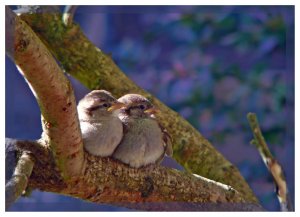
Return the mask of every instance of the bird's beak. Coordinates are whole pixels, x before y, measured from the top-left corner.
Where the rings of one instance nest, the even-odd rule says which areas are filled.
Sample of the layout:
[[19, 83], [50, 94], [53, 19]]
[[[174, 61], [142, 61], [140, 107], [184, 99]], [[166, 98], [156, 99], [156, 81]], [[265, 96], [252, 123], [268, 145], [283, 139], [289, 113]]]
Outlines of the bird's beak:
[[111, 112], [124, 107], [127, 106], [123, 103], [119, 102], [115, 102], [114, 104], [107, 109], [107, 111]]
[[151, 108], [150, 108], [144, 111], [144, 113], [152, 115], [152, 114], [156, 114], [156, 113], [160, 112], [160, 110], [154, 107], [153, 107]]

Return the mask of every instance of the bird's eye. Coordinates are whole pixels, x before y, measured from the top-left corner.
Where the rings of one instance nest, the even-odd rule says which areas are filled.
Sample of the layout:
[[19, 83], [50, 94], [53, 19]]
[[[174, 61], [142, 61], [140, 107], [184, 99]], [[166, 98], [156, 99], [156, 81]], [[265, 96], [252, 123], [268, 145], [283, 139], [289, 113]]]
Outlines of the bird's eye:
[[144, 105], [140, 105], [139, 108], [143, 110], [145, 109], [145, 106]]
[[109, 105], [105, 103], [101, 106], [106, 107], [110, 106]]

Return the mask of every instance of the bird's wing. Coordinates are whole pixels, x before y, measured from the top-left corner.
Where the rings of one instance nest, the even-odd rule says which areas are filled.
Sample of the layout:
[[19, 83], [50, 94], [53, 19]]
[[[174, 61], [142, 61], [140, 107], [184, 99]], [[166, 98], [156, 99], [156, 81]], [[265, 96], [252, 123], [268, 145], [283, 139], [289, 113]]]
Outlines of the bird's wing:
[[170, 135], [164, 127], [159, 123], [159, 125], [163, 134], [163, 138], [164, 144], [165, 153], [166, 155], [171, 157], [173, 155], [172, 140], [171, 136]]

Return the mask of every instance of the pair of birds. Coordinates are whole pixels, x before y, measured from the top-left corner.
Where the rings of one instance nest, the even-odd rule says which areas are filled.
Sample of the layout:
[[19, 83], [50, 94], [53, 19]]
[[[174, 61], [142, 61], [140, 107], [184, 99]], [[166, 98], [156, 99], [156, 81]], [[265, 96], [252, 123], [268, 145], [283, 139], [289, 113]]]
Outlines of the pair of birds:
[[94, 90], [87, 94], [79, 103], [77, 107], [84, 146], [86, 151], [93, 155], [104, 157], [112, 157], [134, 168], [138, 168], [152, 164], [159, 164], [163, 159], [165, 154], [171, 156], [173, 151], [170, 137], [166, 131], [155, 118], [154, 114], [158, 111], [149, 100], [142, 96], [137, 94], [126, 94], [117, 100], [110, 92], [103, 90]]

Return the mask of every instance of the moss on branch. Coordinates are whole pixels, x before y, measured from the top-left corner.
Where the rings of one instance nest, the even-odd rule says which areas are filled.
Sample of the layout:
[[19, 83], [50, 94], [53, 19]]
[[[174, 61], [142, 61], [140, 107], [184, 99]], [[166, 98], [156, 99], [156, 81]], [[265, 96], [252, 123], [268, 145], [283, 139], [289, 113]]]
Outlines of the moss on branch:
[[62, 180], [60, 174], [56, 169], [51, 153], [48, 147], [36, 142], [28, 141], [21, 141], [8, 139], [7, 146], [10, 153], [16, 152], [21, 153], [30, 153], [34, 161], [34, 168], [30, 177], [28, 187], [44, 191], [57, 193], [79, 198], [91, 202], [103, 204], [103, 203], [131, 208], [141, 210], [166, 211], [193, 211], [208, 210], [212, 211], [231, 210], [240, 210], [259, 211], [263, 209], [259, 204], [248, 202], [241, 194], [231, 187], [223, 184], [187, 173], [172, 169], [159, 166], [152, 166], [139, 169], [131, 168], [115, 160], [108, 158], [102, 158], [86, 154], [85, 169], [80, 177], [72, 180], [67, 183]]
[[11, 177], [5, 186], [5, 203], [6, 209], [19, 198], [26, 188], [28, 183], [29, 178], [32, 172], [34, 164], [34, 161], [30, 154], [26, 152], [23, 152], [19, 158], [13, 173]]
[[[171, 202], [173, 201], [202, 203], [206, 202], [211, 203], [231, 203], [229, 202], [243, 203], [247, 202], [242, 195], [232, 188], [225, 185], [219, 185], [215, 181], [200, 179], [188, 173], [159, 166], [152, 166], [139, 169], [131, 168], [110, 158], [103, 158], [87, 155], [86, 169], [80, 181], [76, 180], [75, 186], [57, 190], [61, 193], [69, 194], [95, 202], [109, 203], [126, 202]], [[43, 190], [47, 190], [39, 178], [38, 182], [35, 182], [35, 173], [32, 177], [31, 185], [39, 188]], [[39, 169], [34, 172], [40, 174]], [[49, 177], [42, 177], [42, 179], [49, 179]], [[88, 182], [88, 188], [85, 187]]]

